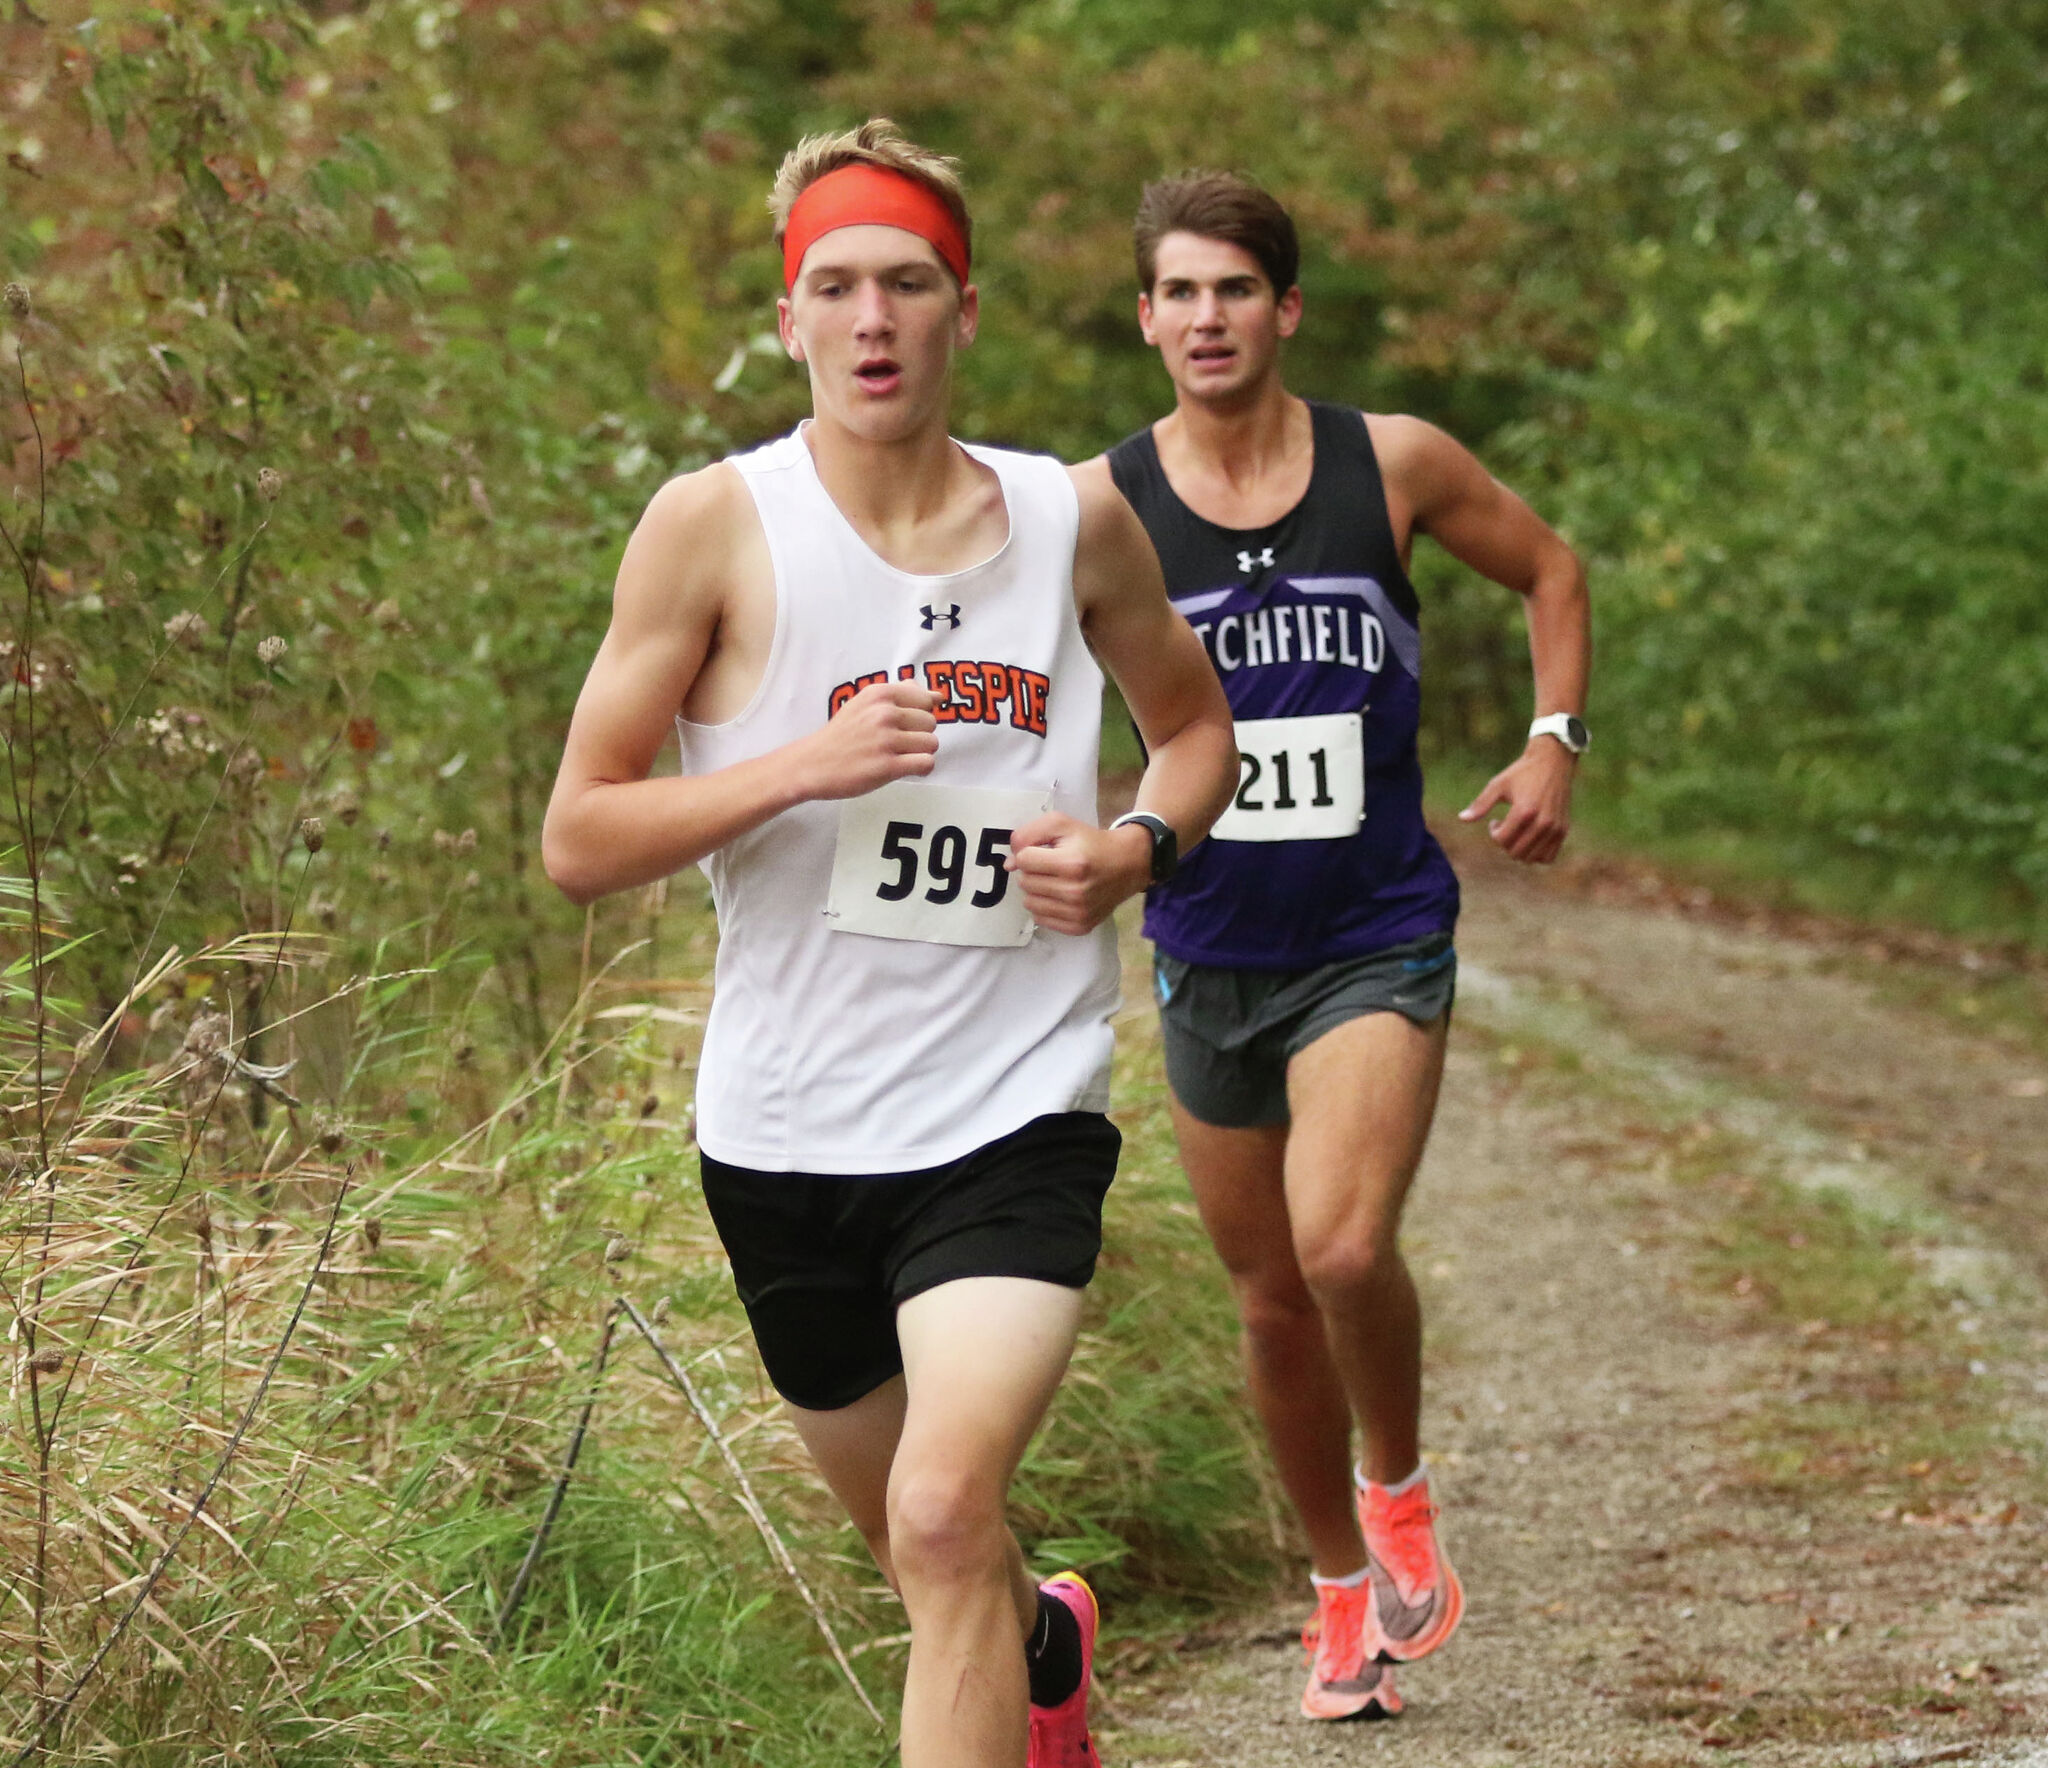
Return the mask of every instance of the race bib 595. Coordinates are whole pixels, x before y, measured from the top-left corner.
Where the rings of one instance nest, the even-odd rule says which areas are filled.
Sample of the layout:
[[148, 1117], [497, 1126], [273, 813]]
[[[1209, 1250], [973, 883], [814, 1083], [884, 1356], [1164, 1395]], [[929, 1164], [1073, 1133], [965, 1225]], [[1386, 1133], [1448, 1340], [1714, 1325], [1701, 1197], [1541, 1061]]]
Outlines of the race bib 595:
[[1364, 819], [1363, 723], [1359, 713], [1239, 721], [1234, 725], [1240, 756], [1239, 787], [1232, 802], [1210, 831], [1211, 840], [1262, 842], [1337, 839], [1355, 834]]
[[1050, 792], [942, 786], [901, 779], [843, 804], [825, 913], [835, 931], [950, 945], [1021, 946], [1029, 941], [1035, 926], [1006, 867], [1013, 830], [1050, 808]]

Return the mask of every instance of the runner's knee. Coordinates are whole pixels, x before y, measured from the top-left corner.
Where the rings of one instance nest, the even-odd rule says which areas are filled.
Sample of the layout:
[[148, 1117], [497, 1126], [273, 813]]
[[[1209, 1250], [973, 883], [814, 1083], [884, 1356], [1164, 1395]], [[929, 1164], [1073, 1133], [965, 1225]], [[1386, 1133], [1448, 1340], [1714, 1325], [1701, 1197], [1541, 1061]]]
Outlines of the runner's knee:
[[1288, 1271], [1284, 1281], [1271, 1278], [1239, 1281], [1235, 1287], [1240, 1321], [1248, 1337], [1255, 1341], [1289, 1342], [1305, 1331], [1321, 1332], [1320, 1312], [1313, 1294], [1302, 1281], [1298, 1272]]
[[1312, 1247], [1296, 1248], [1306, 1286], [1321, 1308], [1327, 1309], [1367, 1297], [1400, 1268], [1399, 1252], [1391, 1240], [1375, 1235], [1333, 1235]]
[[1000, 1482], [957, 1470], [935, 1468], [901, 1472], [891, 1482], [888, 1500], [888, 1542], [898, 1576], [905, 1586], [942, 1584], [978, 1580], [1003, 1566], [1005, 1518]]

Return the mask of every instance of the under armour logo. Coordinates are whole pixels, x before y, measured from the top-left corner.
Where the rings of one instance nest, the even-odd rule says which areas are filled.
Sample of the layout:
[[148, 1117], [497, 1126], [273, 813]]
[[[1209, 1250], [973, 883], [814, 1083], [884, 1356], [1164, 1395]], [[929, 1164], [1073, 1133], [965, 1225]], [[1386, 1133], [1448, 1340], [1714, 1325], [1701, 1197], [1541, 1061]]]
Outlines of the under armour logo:
[[956, 630], [961, 624], [959, 604], [949, 604], [945, 610], [938, 609], [931, 605], [925, 605], [920, 609], [922, 630], [933, 631], [939, 622], [943, 622]]
[[1275, 562], [1272, 547], [1266, 547], [1256, 553], [1240, 550], [1237, 555], [1239, 572], [1248, 576], [1256, 567], [1271, 568]]

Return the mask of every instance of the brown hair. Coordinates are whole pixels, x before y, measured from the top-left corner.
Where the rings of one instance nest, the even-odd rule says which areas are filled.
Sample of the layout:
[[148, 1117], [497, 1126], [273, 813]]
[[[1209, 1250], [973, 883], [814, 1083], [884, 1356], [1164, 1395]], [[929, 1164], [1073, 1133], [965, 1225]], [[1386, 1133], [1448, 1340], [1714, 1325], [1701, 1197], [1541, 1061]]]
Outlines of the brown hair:
[[903, 174], [936, 193], [959, 226], [963, 240], [971, 246], [971, 226], [957, 160], [910, 142], [888, 118], [872, 117], [855, 129], [835, 134], [820, 134], [804, 137], [781, 161], [768, 202], [773, 219], [773, 238], [781, 246], [792, 207], [805, 188], [830, 173], [849, 165], [864, 164]]
[[1141, 289], [1149, 294], [1156, 282], [1157, 248], [1168, 233], [1181, 231], [1239, 246], [1258, 262], [1278, 297], [1298, 281], [1299, 245], [1292, 219], [1273, 196], [1247, 176], [1222, 170], [1197, 169], [1145, 185], [1134, 222], [1133, 239], [1136, 268]]

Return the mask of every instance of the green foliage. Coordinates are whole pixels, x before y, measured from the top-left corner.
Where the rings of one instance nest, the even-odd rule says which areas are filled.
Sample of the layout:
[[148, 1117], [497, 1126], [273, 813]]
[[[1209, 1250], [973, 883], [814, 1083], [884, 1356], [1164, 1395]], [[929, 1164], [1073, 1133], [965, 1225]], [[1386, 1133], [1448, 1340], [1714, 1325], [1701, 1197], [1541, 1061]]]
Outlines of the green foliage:
[[[1141, 179], [1192, 162], [1247, 164], [1290, 201], [1307, 237], [1308, 320], [1291, 353], [1291, 378], [1319, 395], [1421, 412], [1470, 442], [1559, 520], [1592, 561], [1601, 640], [1591, 790], [1609, 824], [1664, 843], [1705, 837], [1796, 873], [1863, 868], [1887, 882], [1865, 905], [1940, 915], [1947, 880], [2015, 928], [2039, 928], [2048, 865], [2039, 687], [2048, 673], [2030, 540], [2040, 529], [2044, 445], [2039, 274], [2048, 203], [2041, 7], [1779, 5], [1377, 7], [1336, 20], [1309, 6], [1154, 18], [1124, 6], [875, 2], [821, 61], [830, 122], [882, 107], [965, 160], [974, 181], [986, 320], [961, 376], [964, 429], [1078, 456], [1156, 416], [1169, 395], [1132, 326], [1127, 221]], [[1431, 745], [1504, 759], [1526, 708], [1526, 661], [1510, 599], [1427, 557]], [[781, 428], [802, 400], [787, 372], [736, 354], [750, 408], [732, 428]], [[738, 98], [765, 175], [781, 118]]]
[[[1580, 408], [1572, 430], [1526, 435], [1529, 454], [1550, 469], [1567, 523], [1595, 558], [1601, 620], [1601, 777], [1625, 826], [1657, 836], [1739, 835], [1772, 843], [1792, 870], [1864, 853], [1892, 875], [1898, 907], [1918, 907], [1943, 877], [2000, 888], [2011, 921], [2039, 931], [2048, 871], [2047, 615], [2032, 554], [2048, 514], [2048, 369], [2038, 344], [2047, 310], [2037, 272], [2048, 192], [2040, 17], [1974, 21], [1926, 7], [1808, 17], [1809, 43], [1781, 79], [1741, 90], [1710, 115], [1639, 114], [1635, 151], [1669, 168], [1654, 215], [1609, 255], [1626, 306], [1594, 368], [1564, 385]], [[1733, 45], [1751, 58], [1783, 44]]]
[[[22, 688], [10, 707], [21, 816], [54, 904], [94, 922], [95, 995], [112, 1002], [153, 936], [185, 945], [297, 915], [365, 942], [396, 922], [464, 920], [492, 953], [492, 1000], [535, 1050], [547, 1019], [541, 946], [574, 924], [534, 879], [538, 827], [564, 724], [626, 532], [653, 486], [723, 445], [700, 412], [648, 400], [656, 189], [641, 209], [581, 231], [584, 183], [606, 154], [633, 163], [679, 99], [621, 58], [604, 8], [565, 3], [503, 47], [408, 7], [374, 8], [309, 29], [298, 10], [221, 0], [174, 13], [101, 8], [75, 31], [9, 27], [35, 82], [41, 171], [0, 223], [12, 273], [34, 285], [35, 313], [4, 339], [26, 377], [7, 414], [14, 489], [9, 531], [38, 567], [4, 644]], [[280, 881], [298, 822], [324, 816], [337, 865], [317, 899], [294, 903]], [[580, 100], [610, 94], [611, 130], [592, 132]], [[512, 101], [528, 92], [563, 96], [537, 116]]]
[[[186, 945], [249, 925], [280, 925], [282, 872], [298, 816], [332, 771], [336, 734], [368, 687], [368, 670], [334, 641], [362, 622], [368, 600], [435, 502], [411, 421], [418, 379], [375, 318], [405, 287], [404, 267], [374, 242], [366, 193], [388, 183], [388, 169], [367, 142], [342, 141], [313, 162], [301, 190], [273, 192], [266, 174], [281, 70], [307, 39], [254, 9], [99, 19], [83, 58], [56, 70], [94, 130], [65, 139], [63, 212], [26, 231], [38, 245], [37, 312], [16, 334], [25, 397], [8, 411], [17, 489], [13, 538], [37, 565], [7, 651], [21, 660], [9, 742], [24, 812], [50, 894], [95, 909], [94, 993], [109, 1001], [157, 929]], [[147, 174], [111, 183], [87, 178], [85, 143], [102, 131]], [[259, 663], [257, 641], [287, 631], [289, 662]], [[28, 517], [22, 491], [48, 504]]]
[[[1602, 642], [1594, 789], [1610, 822], [1644, 836], [1766, 841], [1802, 868], [1873, 855], [1918, 893], [1946, 872], [2031, 918], [2048, 865], [2040, 816], [2042, 632], [2028, 564], [2040, 521], [2042, 130], [2039, 9], [1676, 6], [1652, 21], [1603, 5], [1178, 15], [1170, 28], [1096, 5], [851, 3], [697, 16], [571, 1], [487, 16], [378, 6], [313, 25], [296, 10], [224, 0], [173, 14], [105, 9], [76, 33], [7, 26], [20, 65], [45, 68], [35, 108], [39, 177], [11, 182], [0, 240], [39, 301], [19, 340], [48, 434], [49, 554], [34, 612], [52, 744], [37, 794], [53, 892], [104, 911], [99, 993], [110, 1000], [147, 927], [188, 943], [289, 911], [277, 870], [299, 816], [335, 808], [336, 883], [307, 909], [340, 930], [459, 911], [495, 959], [489, 995], [532, 1049], [548, 1017], [543, 950], [569, 928], [532, 869], [552, 758], [624, 532], [660, 476], [795, 421], [806, 397], [769, 324], [779, 277], [761, 194], [789, 135], [882, 108], [968, 160], [988, 320], [962, 371], [961, 429], [1079, 456], [1155, 416], [1167, 388], [1132, 326], [1126, 220], [1142, 176], [1194, 160], [1248, 163], [1294, 204], [1308, 242], [1309, 319], [1290, 370], [1304, 388], [1443, 421], [1524, 485], [1592, 557]], [[1423, 550], [1434, 747], [1498, 755], [1519, 725], [1526, 670], [1510, 601]], [[12, 411], [16, 498], [36, 483], [34, 437]], [[252, 657], [271, 632], [291, 647], [274, 672]], [[263, 466], [286, 475], [276, 504], [255, 495]], [[161, 881], [189, 853], [191, 882], [172, 900]]]

